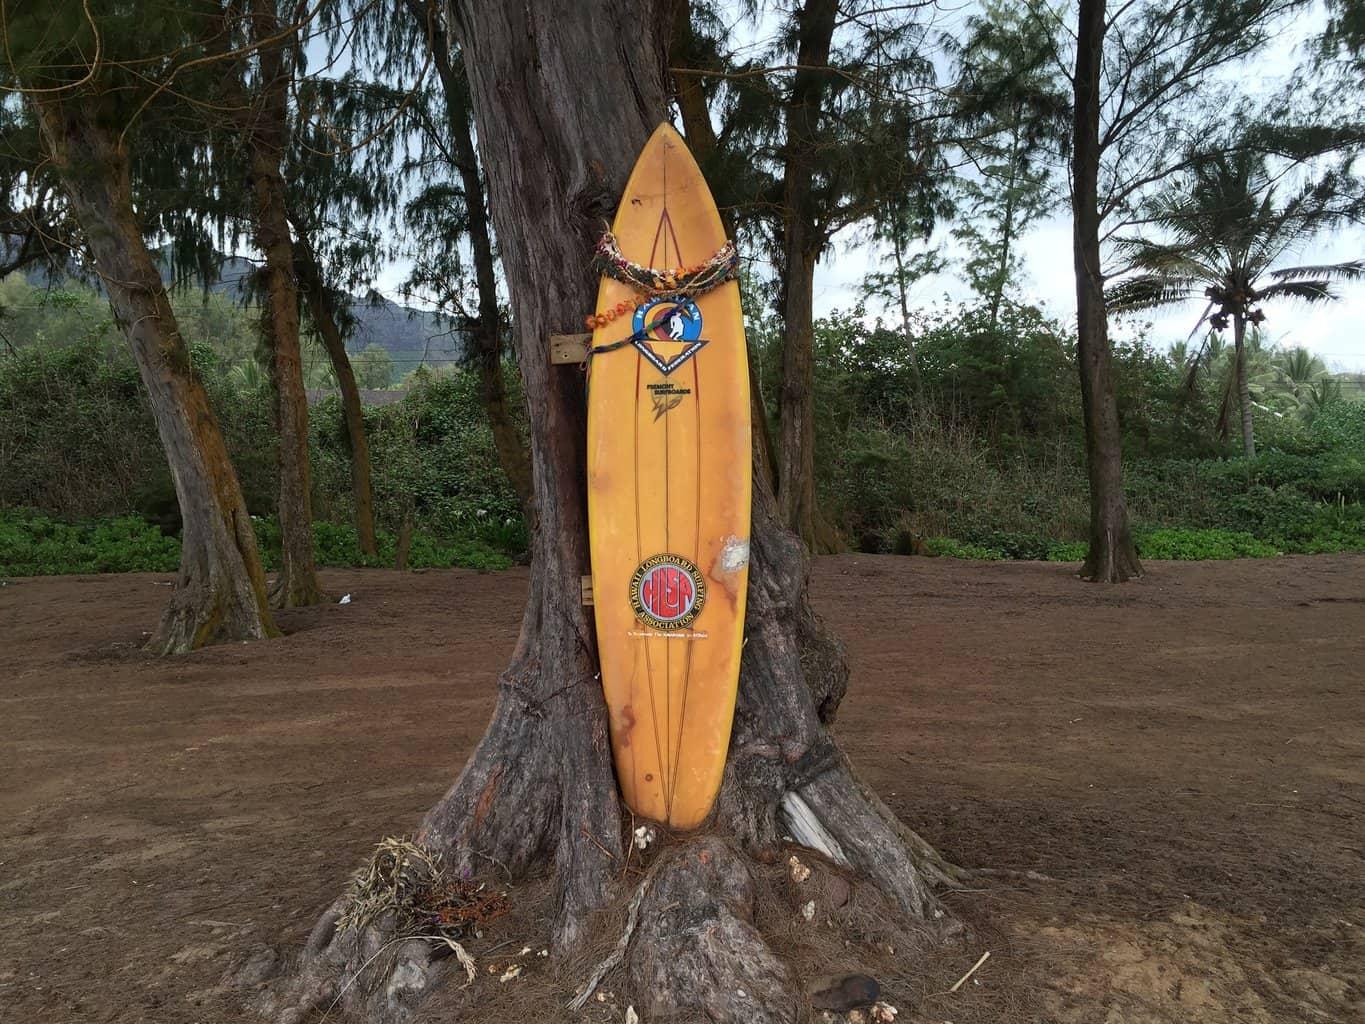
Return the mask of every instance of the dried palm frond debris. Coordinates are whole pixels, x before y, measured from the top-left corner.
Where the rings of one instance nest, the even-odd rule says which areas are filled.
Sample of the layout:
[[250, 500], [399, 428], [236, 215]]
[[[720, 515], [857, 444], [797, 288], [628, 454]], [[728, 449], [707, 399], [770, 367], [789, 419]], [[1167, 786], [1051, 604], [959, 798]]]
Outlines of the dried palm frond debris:
[[449, 873], [440, 854], [403, 837], [388, 837], [379, 843], [370, 862], [355, 875], [348, 905], [337, 921], [339, 929], [359, 929], [382, 917], [391, 916], [393, 930], [400, 935], [440, 937], [460, 939], [506, 913], [509, 907], [507, 894], [478, 881]]

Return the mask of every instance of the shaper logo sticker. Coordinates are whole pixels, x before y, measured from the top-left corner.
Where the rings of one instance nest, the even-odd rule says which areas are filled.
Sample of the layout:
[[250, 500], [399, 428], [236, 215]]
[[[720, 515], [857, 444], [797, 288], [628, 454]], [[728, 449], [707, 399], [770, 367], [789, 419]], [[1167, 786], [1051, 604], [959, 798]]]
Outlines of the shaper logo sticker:
[[663, 553], [646, 558], [635, 571], [630, 584], [630, 600], [637, 619], [646, 625], [662, 631], [680, 630], [690, 626], [705, 604], [706, 582], [697, 566], [689, 560], [678, 555]]
[[[682, 365], [706, 344], [706, 340], [701, 339], [702, 315], [695, 302], [689, 299], [675, 297], [654, 299], [636, 309], [632, 323], [634, 334], [645, 336], [632, 342], [641, 355], [666, 376]], [[676, 351], [673, 346], [681, 344], [682, 348]]]

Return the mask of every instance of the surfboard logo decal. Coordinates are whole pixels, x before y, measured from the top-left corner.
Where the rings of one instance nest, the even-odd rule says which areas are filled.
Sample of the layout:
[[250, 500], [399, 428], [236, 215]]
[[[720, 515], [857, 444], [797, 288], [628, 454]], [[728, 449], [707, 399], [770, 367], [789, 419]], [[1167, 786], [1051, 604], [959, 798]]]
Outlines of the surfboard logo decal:
[[[701, 338], [702, 314], [694, 301], [675, 297], [656, 297], [636, 309], [632, 323], [633, 331], [637, 338], [632, 343], [642, 356], [666, 376], [685, 363], [708, 342]], [[682, 345], [681, 349], [673, 350], [674, 345]]]
[[645, 558], [633, 575], [630, 586], [630, 601], [636, 616], [643, 624], [662, 631], [685, 629], [692, 624], [704, 605], [706, 594], [705, 579], [696, 565], [684, 557], [667, 552]]

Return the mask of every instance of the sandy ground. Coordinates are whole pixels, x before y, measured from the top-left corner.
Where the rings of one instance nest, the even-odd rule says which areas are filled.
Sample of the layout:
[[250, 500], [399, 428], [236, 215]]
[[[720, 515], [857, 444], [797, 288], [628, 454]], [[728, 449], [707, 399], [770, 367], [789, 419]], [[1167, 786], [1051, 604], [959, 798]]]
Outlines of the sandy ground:
[[[1057, 565], [840, 555], [817, 562], [814, 599], [847, 643], [855, 676], [836, 733], [869, 780], [899, 814], [959, 864], [1044, 873], [1048, 881], [1000, 879], [948, 900], [976, 929], [970, 946], [932, 968], [950, 984], [987, 948], [993, 957], [959, 993], [898, 994], [903, 1021], [1029, 1020], [1071, 1022], [1345, 1022], [1365, 1019], [1365, 557], [1331, 556], [1223, 563], [1150, 563], [1146, 579], [1116, 588], [1082, 584]], [[288, 637], [158, 662], [137, 650], [167, 595], [168, 577], [141, 575], [18, 580], [0, 588], [0, 1021], [224, 1022], [251, 1019], [221, 980], [232, 963], [263, 943], [291, 952], [380, 836], [408, 831], [448, 785], [482, 730], [517, 630], [526, 572], [326, 572], [327, 587], [354, 600], [284, 616]]]

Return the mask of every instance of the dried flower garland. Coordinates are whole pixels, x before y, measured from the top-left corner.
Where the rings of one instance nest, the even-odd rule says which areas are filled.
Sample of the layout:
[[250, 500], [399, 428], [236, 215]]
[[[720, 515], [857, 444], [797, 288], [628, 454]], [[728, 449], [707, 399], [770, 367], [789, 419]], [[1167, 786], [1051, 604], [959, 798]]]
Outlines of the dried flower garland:
[[633, 303], [622, 301], [601, 313], [589, 316], [584, 320], [589, 329], [600, 327], [632, 312], [634, 308], [658, 296], [693, 298], [737, 277], [739, 261], [734, 242], [728, 241], [707, 260], [699, 264], [662, 270], [649, 267], [629, 260], [621, 253], [618, 241], [609, 229], [603, 234], [596, 247], [594, 262], [600, 272], [636, 289]]

